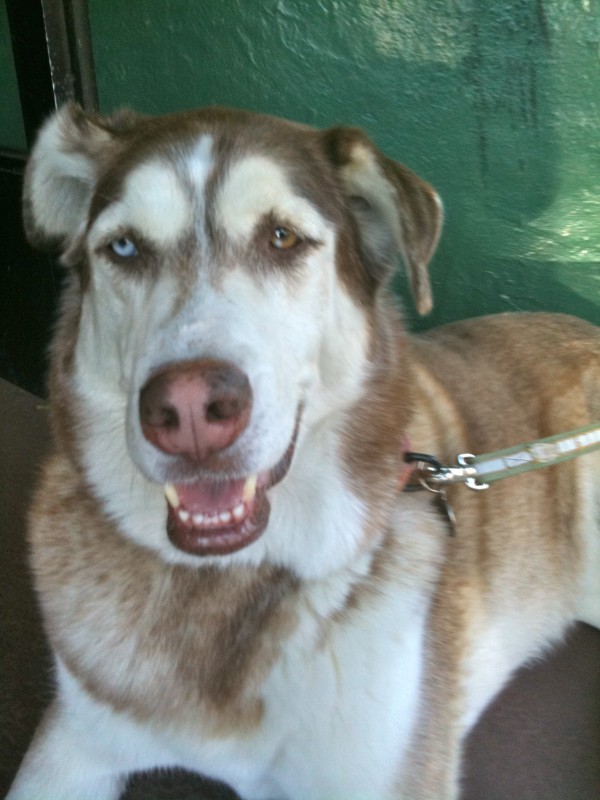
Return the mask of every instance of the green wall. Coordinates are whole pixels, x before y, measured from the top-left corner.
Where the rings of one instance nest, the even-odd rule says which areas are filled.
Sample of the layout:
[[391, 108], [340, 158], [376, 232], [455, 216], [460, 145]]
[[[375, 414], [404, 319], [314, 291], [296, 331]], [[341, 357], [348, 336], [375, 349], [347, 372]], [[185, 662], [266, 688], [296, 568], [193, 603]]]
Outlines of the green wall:
[[17, 150], [24, 150], [26, 146], [25, 136], [21, 114], [17, 84], [9, 33], [5, 4], [0, 1], [0, 148], [5, 148]]
[[362, 126], [382, 148], [432, 182], [443, 198], [446, 210], [446, 229], [432, 269], [437, 307], [420, 326], [493, 311], [547, 309], [573, 313], [600, 322], [600, 0], [325, 0], [88, 0], [102, 111], [126, 105], [151, 113], [216, 103], [257, 109], [321, 126], [344, 123]]

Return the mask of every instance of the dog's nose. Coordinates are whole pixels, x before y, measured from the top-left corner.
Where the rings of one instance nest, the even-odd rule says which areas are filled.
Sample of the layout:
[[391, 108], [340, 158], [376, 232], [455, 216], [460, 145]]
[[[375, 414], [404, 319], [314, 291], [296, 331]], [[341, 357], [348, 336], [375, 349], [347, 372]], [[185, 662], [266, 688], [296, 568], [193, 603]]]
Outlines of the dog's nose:
[[232, 364], [216, 360], [205, 359], [177, 364], [165, 368], [153, 376], [141, 389], [139, 401], [139, 411], [142, 430], [146, 439], [163, 452], [173, 455], [183, 455], [199, 463], [235, 442], [249, 422], [252, 404], [252, 390], [247, 376]]

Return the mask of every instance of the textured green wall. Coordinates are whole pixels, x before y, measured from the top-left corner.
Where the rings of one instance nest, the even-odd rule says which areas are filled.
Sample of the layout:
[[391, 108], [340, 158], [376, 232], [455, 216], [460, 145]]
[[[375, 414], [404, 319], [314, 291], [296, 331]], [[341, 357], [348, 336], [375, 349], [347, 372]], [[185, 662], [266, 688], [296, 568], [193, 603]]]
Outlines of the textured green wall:
[[404, 162], [437, 186], [446, 206], [446, 229], [433, 269], [436, 308], [424, 325], [486, 312], [519, 309], [547, 309], [571, 312], [600, 323], [600, 0], [363, 0], [89, 0], [102, 110], [127, 105], [152, 113], [214, 103], [252, 108], [322, 126], [343, 122], [362, 126], [388, 154]]
[[16, 78], [5, 6], [4, 2], [0, 2], [0, 148], [6, 148], [18, 150], [24, 150], [26, 146], [25, 136], [21, 114]]

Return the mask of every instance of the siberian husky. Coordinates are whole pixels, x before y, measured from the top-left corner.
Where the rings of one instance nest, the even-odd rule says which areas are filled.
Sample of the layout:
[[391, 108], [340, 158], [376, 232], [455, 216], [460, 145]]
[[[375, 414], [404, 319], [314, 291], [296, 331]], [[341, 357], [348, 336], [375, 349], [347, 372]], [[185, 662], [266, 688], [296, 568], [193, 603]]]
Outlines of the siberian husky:
[[339, 127], [321, 131], [270, 117], [216, 108], [155, 118], [125, 112], [102, 118], [68, 105], [44, 125], [28, 166], [25, 190], [25, 223], [32, 242], [60, 247], [69, 276], [52, 349], [50, 385], [55, 446], [32, 509], [30, 533], [32, 568], [55, 661], [57, 692], [9, 794], [10, 800], [116, 800], [130, 772], [175, 765], [227, 782], [246, 800], [449, 800], [459, 795], [461, 746], [466, 734], [515, 669], [559, 640], [574, 619], [600, 626], [600, 540], [598, 514], [600, 463], [596, 454], [496, 484], [485, 493], [452, 486], [447, 493], [457, 518], [453, 537], [433, 492], [404, 492], [406, 450], [422, 451], [451, 463], [459, 452], [483, 453], [579, 427], [600, 418], [600, 335], [593, 325], [558, 315], [510, 314], [457, 323], [418, 337], [409, 336], [387, 288], [397, 255], [405, 265], [417, 309], [426, 314], [432, 305], [428, 268], [441, 229], [441, 203], [430, 185], [382, 154], [360, 130]]

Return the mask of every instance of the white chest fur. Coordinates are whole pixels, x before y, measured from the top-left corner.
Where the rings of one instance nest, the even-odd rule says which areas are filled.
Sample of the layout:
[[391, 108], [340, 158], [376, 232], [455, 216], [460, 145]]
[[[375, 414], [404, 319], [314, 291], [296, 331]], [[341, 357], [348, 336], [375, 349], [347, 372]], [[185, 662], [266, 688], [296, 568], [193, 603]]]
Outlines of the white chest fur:
[[314, 798], [318, 800], [388, 798], [416, 716], [421, 665], [424, 613], [405, 598], [387, 597], [383, 594], [369, 607], [352, 612], [351, 619], [340, 619], [333, 631], [311, 651], [304, 651], [301, 641], [274, 671], [267, 685], [268, 699], [265, 729], [276, 733], [279, 745], [269, 771], [278, 791], [263, 797]]
[[264, 716], [258, 728], [241, 733], [234, 731], [217, 738], [207, 737], [200, 718], [197, 726], [180, 731], [174, 723], [165, 728], [159, 720], [142, 726], [92, 700], [62, 665], [58, 665], [61, 690], [79, 736], [91, 737], [110, 763], [124, 772], [174, 764], [225, 781], [235, 788], [245, 800], [383, 800], [390, 795], [416, 717], [421, 669], [425, 610], [419, 608], [416, 593], [400, 595], [374, 594], [359, 607], [341, 615], [324, 635], [317, 608], [322, 601], [308, 590], [305, 595], [305, 616], [263, 686]]

